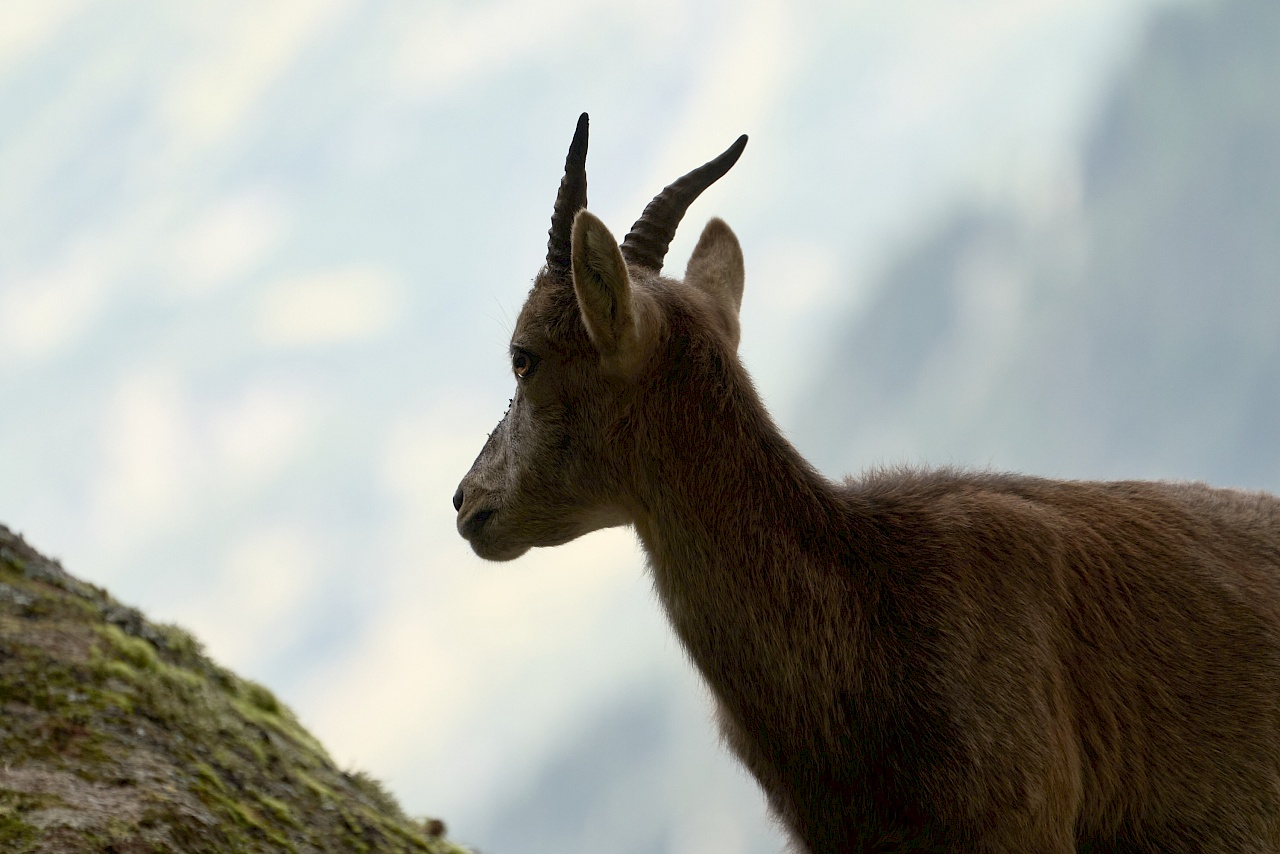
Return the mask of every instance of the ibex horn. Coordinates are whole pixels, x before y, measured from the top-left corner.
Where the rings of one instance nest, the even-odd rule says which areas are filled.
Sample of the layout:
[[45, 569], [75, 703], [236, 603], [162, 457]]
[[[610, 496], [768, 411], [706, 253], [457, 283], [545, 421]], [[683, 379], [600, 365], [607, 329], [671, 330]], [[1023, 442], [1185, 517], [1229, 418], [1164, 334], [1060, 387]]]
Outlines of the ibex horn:
[[736, 163], [747, 143], [747, 135], [742, 135], [721, 155], [687, 174], [668, 186], [651, 201], [625, 238], [620, 249], [628, 264], [660, 272], [671, 241], [680, 222], [688, 208], [701, 193], [722, 176]]
[[566, 159], [565, 173], [560, 184], [549, 231], [547, 265], [550, 270], [569, 271], [571, 263], [571, 230], [576, 213], [587, 206], [587, 183], [585, 166], [588, 138], [588, 114], [584, 112], [580, 116]]

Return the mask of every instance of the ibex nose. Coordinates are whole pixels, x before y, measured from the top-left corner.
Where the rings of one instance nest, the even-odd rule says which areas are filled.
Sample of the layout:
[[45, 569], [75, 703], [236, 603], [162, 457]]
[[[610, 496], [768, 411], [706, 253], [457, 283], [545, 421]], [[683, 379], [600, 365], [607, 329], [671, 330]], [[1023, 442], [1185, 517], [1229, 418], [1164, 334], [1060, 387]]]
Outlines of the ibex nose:
[[462, 507], [464, 499], [464, 492], [462, 486], [460, 485], [453, 496], [452, 502], [455, 509], [455, 511], [460, 511]]

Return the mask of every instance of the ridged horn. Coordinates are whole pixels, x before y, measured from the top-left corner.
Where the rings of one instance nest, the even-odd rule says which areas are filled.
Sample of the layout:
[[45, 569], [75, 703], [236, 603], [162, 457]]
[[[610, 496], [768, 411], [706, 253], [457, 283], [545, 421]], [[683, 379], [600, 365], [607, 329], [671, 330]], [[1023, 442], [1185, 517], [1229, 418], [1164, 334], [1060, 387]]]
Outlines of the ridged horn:
[[566, 159], [564, 176], [561, 181], [553, 212], [548, 242], [547, 267], [552, 270], [569, 271], [571, 263], [571, 230], [574, 219], [578, 211], [587, 206], [587, 183], [585, 167], [588, 138], [588, 114], [584, 112], [580, 115]]
[[735, 164], [745, 147], [748, 137], [744, 134], [719, 156], [685, 175], [666, 187], [651, 201], [625, 238], [620, 248], [628, 264], [660, 272], [671, 241], [680, 222], [688, 208], [701, 193], [722, 176]]

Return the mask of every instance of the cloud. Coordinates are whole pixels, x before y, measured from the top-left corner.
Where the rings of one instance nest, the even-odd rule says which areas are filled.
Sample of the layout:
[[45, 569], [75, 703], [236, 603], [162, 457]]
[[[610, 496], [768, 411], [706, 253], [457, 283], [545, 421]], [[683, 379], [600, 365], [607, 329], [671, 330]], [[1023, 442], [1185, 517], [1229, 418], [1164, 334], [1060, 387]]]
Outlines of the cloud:
[[0, 8], [0, 70], [7, 64], [16, 62], [35, 50], [61, 27], [90, 4], [86, 0], [7, 0]]
[[705, 48], [699, 74], [692, 83], [694, 87], [685, 104], [684, 117], [671, 134], [670, 150], [657, 160], [655, 167], [661, 180], [670, 181], [672, 169], [687, 170], [689, 157], [706, 159], [724, 149], [740, 133], [763, 124], [766, 115], [777, 103], [785, 91], [803, 46], [795, 8], [782, 0], [755, 0], [736, 11], [723, 28], [715, 30], [720, 38]]
[[588, 41], [605, 31], [612, 38], [649, 42], [647, 50], [654, 51], [653, 38], [684, 26], [688, 9], [672, 0], [652, 0], [642, 6], [610, 0], [503, 0], [485, 3], [432, 3], [427, 13], [405, 25], [391, 67], [391, 75], [406, 91], [425, 96], [460, 88], [477, 78], [510, 72], [512, 67], [532, 62], [545, 62], [569, 46]]
[[192, 147], [216, 146], [244, 126], [244, 117], [267, 89], [283, 74], [313, 40], [324, 33], [349, 5], [349, 0], [268, 0], [235, 4], [182, 4], [179, 14], [185, 17], [186, 33], [195, 43], [188, 66], [176, 75], [165, 99], [164, 112], [179, 138]]
[[198, 408], [179, 371], [152, 365], [122, 379], [100, 417], [98, 463], [88, 485], [88, 524], [108, 563], [189, 522], [195, 512], [273, 481], [306, 449], [319, 421], [316, 402], [302, 391], [255, 383], [229, 397]]
[[207, 431], [208, 453], [201, 455], [215, 464], [210, 474], [224, 489], [241, 490], [269, 482], [301, 454], [314, 433], [314, 426], [319, 420], [317, 402], [299, 389], [279, 388], [264, 384], [249, 387], [238, 398], [223, 405], [209, 417]]
[[[778, 106], [804, 53], [804, 38], [794, 6], [782, 0], [756, 0], [739, 8], [714, 33], [719, 37], [704, 47], [696, 74], [690, 79], [690, 92], [682, 101], [682, 113], [663, 125], [671, 128], [647, 178], [640, 182], [625, 212], [632, 215], [642, 210], [657, 189], [725, 150], [740, 134], [767, 127], [769, 114]], [[759, 180], [768, 173], [761, 165], [762, 140], [758, 137], [748, 146], [746, 162], [737, 165], [728, 190], [745, 197], [761, 191]], [[691, 250], [699, 229], [683, 228], [672, 243], [672, 258], [682, 257]], [[716, 202], [700, 200], [690, 207], [688, 222], [699, 223], [709, 215], [699, 211]]]
[[195, 294], [207, 292], [252, 269], [283, 236], [289, 218], [279, 194], [263, 188], [254, 188], [229, 195], [203, 211], [201, 216], [181, 229], [172, 239], [167, 279], [172, 291]]
[[121, 554], [174, 523], [190, 509], [195, 498], [191, 481], [197, 455], [191, 425], [178, 375], [164, 370], [127, 377], [119, 386], [103, 414], [100, 435], [102, 463], [89, 486], [89, 525], [94, 537], [108, 553]]
[[95, 244], [84, 243], [61, 264], [0, 287], [0, 351], [10, 359], [29, 361], [44, 359], [64, 349], [85, 332], [102, 309], [112, 259]]
[[829, 242], [788, 236], [764, 243], [757, 256], [748, 260], [746, 288], [742, 309], [743, 340], [742, 353], [761, 392], [776, 405], [788, 403], [795, 390], [797, 376], [804, 376], [828, 342], [823, 335], [814, 334], [837, 307], [842, 311], [851, 301], [847, 292], [851, 290], [841, 258]]
[[395, 56], [393, 75], [409, 90], [427, 94], [454, 88], [476, 75], [497, 73], [538, 53], [541, 47], [552, 40], [565, 37], [566, 31], [585, 10], [596, 4], [596, 0], [564, 0], [552, 3], [532, 3], [525, 0], [507, 0], [503, 2], [459, 6], [443, 3], [432, 4], [428, 13], [407, 27]]
[[270, 346], [282, 348], [316, 346], [370, 338], [387, 331], [395, 320], [400, 300], [399, 281], [385, 269], [369, 266], [310, 274], [281, 280], [268, 287], [257, 308], [256, 329], [260, 341]]
[[197, 599], [188, 599], [181, 603], [177, 618], [194, 627], [213, 654], [233, 667], [251, 671], [299, 633], [323, 559], [315, 534], [298, 526], [276, 525], [256, 529], [232, 542], [220, 568], [214, 576], [213, 589]]

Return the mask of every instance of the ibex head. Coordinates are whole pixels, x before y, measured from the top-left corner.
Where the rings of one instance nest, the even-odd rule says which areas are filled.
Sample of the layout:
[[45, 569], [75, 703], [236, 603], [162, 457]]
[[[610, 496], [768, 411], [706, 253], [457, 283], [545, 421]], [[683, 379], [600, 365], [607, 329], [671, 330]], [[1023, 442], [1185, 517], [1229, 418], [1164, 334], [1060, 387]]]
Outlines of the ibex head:
[[665, 366], [674, 345], [686, 353], [710, 347], [732, 358], [739, 338], [738, 314], [744, 279], [743, 257], [736, 238], [725, 223], [715, 218], [704, 229], [681, 282], [660, 276], [663, 260], [680, 220], [691, 203], [736, 162], [747, 142], [743, 135], [724, 153], [665, 188], [647, 207], [620, 246], [600, 220], [586, 210], [587, 114], [578, 121], [553, 213], [545, 267], [539, 272], [512, 334], [509, 352], [517, 389], [508, 409], [454, 495], [458, 529], [481, 558], [511, 560], [534, 546], [559, 545], [591, 531], [633, 521], [636, 498], [634, 474], [661, 441], [651, 417], [642, 413], [671, 390]]

